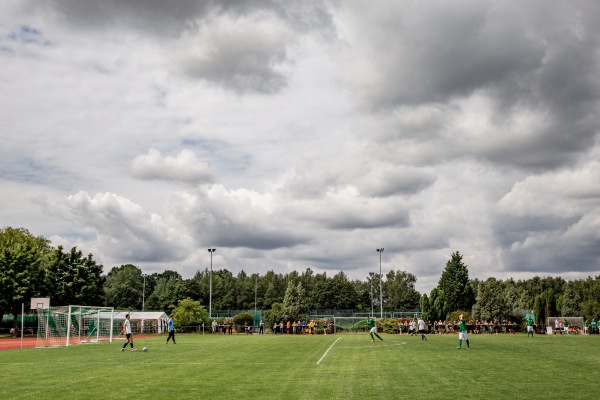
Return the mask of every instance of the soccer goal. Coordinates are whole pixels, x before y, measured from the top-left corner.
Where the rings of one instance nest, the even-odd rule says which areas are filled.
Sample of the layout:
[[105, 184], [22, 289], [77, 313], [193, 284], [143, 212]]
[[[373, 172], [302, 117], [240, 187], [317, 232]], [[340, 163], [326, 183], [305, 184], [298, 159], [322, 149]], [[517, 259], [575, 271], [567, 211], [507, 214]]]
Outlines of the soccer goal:
[[340, 333], [363, 334], [368, 333], [369, 330], [365, 324], [367, 317], [333, 317], [334, 325], [334, 333]]
[[112, 342], [115, 329], [114, 313], [114, 309], [109, 307], [98, 307], [69, 305], [69, 306], [42, 308], [38, 309], [38, 327], [36, 347], [47, 347], [68, 346], [73, 344], [94, 343], [102, 341]]

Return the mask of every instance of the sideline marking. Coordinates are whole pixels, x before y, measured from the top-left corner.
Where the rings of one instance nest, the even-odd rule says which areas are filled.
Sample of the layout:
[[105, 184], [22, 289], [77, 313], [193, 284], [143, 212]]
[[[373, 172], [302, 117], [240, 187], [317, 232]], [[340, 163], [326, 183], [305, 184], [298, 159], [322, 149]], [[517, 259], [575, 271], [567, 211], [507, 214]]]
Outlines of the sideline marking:
[[334, 343], [328, 348], [322, 356], [317, 362], [316, 364], [319, 365], [320, 363], [325, 357], [331, 349], [341, 338], [342, 337], [338, 337]]

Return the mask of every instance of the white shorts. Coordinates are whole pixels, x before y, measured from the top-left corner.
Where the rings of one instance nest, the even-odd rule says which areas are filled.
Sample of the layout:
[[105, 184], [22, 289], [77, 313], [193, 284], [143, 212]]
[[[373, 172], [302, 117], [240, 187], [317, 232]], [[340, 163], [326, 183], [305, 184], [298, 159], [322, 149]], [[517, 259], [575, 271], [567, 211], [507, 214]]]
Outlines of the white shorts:
[[378, 332], [377, 327], [374, 327], [370, 329], [370, 333], [372, 333], [377, 334]]
[[459, 332], [459, 340], [468, 340], [468, 334], [465, 330], [465, 332]]
[[533, 332], [533, 326], [527, 326], [527, 332]]

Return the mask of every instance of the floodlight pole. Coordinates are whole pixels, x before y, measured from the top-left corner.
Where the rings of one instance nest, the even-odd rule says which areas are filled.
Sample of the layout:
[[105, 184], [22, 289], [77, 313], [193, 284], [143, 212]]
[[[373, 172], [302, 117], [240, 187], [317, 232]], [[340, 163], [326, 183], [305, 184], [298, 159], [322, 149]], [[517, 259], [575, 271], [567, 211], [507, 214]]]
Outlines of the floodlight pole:
[[382, 291], [382, 278], [381, 261], [381, 257], [384, 250], [384, 248], [379, 248], [375, 250], [379, 253], [380, 257], [380, 274], [379, 278], [380, 288], [380, 304], [381, 314], [381, 318], [383, 318], [383, 310]]
[[142, 311], [145, 311], [145, 292], [146, 278], [146, 274], [143, 274], [143, 298]]
[[217, 250], [213, 248], [209, 248], [207, 252], [210, 252], [211, 258], [210, 267], [209, 286], [209, 318], [212, 318], [212, 259], [213, 253]]
[[372, 283], [373, 277], [373, 273], [371, 272], [369, 273], [370, 277], [370, 286], [371, 292], [370, 290], [371, 306], [371, 318], [373, 318], [374, 312], [373, 293], [373, 281]]

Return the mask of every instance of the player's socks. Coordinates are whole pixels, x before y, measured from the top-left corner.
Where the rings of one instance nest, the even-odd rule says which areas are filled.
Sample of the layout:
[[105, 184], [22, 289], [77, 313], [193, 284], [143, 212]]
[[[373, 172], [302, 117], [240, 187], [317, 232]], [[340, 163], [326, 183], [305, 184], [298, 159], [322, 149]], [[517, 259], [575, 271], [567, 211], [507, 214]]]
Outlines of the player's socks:
[[469, 341], [470, 340], [466, 340], [467, 348], [468, 350], [470, 348]]

